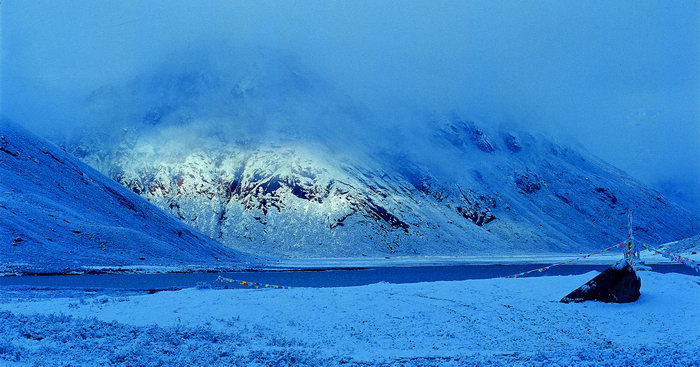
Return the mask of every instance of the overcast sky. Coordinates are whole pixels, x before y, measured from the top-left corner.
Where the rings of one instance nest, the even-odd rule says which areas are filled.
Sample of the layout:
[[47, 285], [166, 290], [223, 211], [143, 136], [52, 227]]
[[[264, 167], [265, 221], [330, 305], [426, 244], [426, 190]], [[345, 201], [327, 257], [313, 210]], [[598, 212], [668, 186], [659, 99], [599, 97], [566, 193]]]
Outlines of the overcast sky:
[[39, 132], [51, 125], [64, 126], [80, 118], [81, 100], [99, 86], [121, 83], [159, 63], [174, 51], [223, 42], [239, 49], [262, 47], [294, 55], [300, 63], [361, 103], [380, 109], [388, 107], [403, 110], [471, 113], [488, 121], [515, 123], [581, 146], [645, 182], [668, 191], [682, 190], [700, 210], [700, 1], [692, 1], [404, 1], [155, 1], [3, 0], [0, 6], [2, 26], [1, 113]]

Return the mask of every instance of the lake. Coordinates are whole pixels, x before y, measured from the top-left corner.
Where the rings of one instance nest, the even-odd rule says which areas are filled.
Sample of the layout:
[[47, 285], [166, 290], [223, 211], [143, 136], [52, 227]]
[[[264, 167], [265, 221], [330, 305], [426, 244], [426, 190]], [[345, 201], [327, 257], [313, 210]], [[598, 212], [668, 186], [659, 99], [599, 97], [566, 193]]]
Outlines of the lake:
[[[250, 271], [244, 272], [200, 273], [134, 274], [61, 275], [43, 276], [39, 275], [27, 276], [10, 276], [0, 277], [0, 287], [29, 288], [37, 290], [66, 289], [89, 289], [95, 292], [114, 290], [130, 290], [135, 291], [175, 289], [193, 287], [200, 283], [212, 283], [220, 276], [232, 279], [297, 287], [341, 287], [367, 285], [380, 282], [397, 283], [410, 283], [494, 278], [507, 276], [545, 266], [546, 265], [469, 265], [390, 267], [378, 267], [343, 270]], [[582, 274], [591, 271], [601, 271], [609, 267], [605, 265], [565, 265], [551, 268], [544, 273], [529, 273], [526, 277]], [[653, 265], [653, 271], [664, 273], [672, 272], [693, 275], [700, 275], [688, 266], [670, 265]]]

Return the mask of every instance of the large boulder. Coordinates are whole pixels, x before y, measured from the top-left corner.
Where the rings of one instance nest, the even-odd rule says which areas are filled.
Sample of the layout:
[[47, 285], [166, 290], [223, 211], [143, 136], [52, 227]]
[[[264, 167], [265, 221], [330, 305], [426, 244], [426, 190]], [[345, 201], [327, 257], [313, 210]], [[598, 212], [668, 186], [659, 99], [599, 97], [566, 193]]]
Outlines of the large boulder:
[[595, 277], [560, 300], [560, 302], [567, 303], [573, 302], [596, 301], [618, 303], [626, 303], [636, 301], [640, 295], [641, 282], [635, 271], [625, 260], [607, 269]]

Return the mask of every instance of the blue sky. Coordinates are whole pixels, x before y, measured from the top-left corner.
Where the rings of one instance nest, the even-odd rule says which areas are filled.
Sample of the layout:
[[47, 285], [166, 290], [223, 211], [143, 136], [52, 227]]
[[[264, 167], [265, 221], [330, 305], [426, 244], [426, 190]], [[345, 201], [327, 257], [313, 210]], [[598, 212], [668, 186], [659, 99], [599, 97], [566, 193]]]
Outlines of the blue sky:
[[390, 115], [392, 111], [456, 111], [477, 116], [494, 123], [515, 123], [587, 149], [643, 181], [672, 194], [682, 192], [687, 204], [700, 210], [700, 56], [700, 1], [409, 1], [358, 1], [348, 2], [312, 1], [147, 1], [83, 1], [41, 0], [28, 2], [8, 0], [0, 5], [2, 20], [1, 113], [36, 130], [68, 127], [82, 118], [84, 96], [100, 86], [121, 83], [155, 66], [174, 51], [223, 42], [239, 50], [260, 47], [283, 51], [356, 100]]

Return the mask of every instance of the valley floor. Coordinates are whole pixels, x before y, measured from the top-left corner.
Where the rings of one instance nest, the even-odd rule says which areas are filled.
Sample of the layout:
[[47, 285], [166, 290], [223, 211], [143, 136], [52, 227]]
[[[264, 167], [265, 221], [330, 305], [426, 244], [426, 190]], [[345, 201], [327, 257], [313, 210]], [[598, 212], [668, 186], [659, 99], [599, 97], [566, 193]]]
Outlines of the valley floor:
[[[479, 256], [414, 256], [374, 257], [352, 258], [323, 258], [283, 259], [269, 267], [276, 268], [304, 269], [312, 268], [318, 269], [329, 268], [378, 267], [421, 266], [479, 265], [490, 265], [505, 264], [509, 265], [540, 264], [553, 264], [570, 261], [574, 264], [605, 265], [614, 264], [625, 256], [620, 249], [585, 258], [581, 258], [589, 253], [573, 254], [562, 254], [556, 253], [531, 255], [533, 254], [519, 255], [515, 254]], [[641, 250], [640, 259], [647, 264], [651, 265], [658, 264], [678, 264], [674, 261], [648, 250]], [[700, 263], [700, 250], [694, 248], [678, 252], [677, 254], [691, 259]]]
[[592, 272], [584, 275], [401, 284], [380, 283], [366, 286], [337, 288], [249, 289], [190, 289], [146, 295], [108, 295], [53, 298], [45, 290], [27, 298], [0, 291], [0, 366], [231, 366], [553, 366], [700, 366], [700, 276], [642, 272], [642, 298], [632, 304], [607, 304], [603, 303], [561, 304], [558, 299], [596, 275]]

